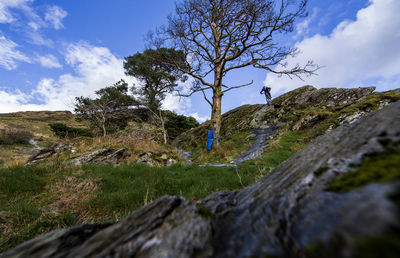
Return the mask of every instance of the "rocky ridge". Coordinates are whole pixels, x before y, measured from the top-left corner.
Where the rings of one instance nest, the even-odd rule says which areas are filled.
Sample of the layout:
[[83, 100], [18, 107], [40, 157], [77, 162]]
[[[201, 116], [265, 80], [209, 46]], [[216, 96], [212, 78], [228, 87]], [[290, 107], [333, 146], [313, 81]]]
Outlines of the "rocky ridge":
[[82, 225], [67, 229], [52, 232], [22, 244], [6, 253], [1, 257], [181, 257], [347, 257], [360, 254], [359, 242], [372, 237], [383, 237], [391, 230], [399, 228], [399, 210], [391, 196], [399, 196], [400, 186], [398, 181], [381, 184], [369, 184], [345, 193], [328, 191], [329, 185], [341, 175], [346, 174], [361, 166], [367, 157], [382, 153], [386, 150], [388, 144], [398, 145], [400, 141], [400, 101], [378, 110], [367, 115], [350, 124], [344, 124], [320, 137], [268, 174], [255, 184], [237, 192], [221, 192], [215, 193], [196, 203], [190, 202], [179, 196], [166, 196], [136, 211], [126, 218], [114, 224], [94, 225]]
[[[323, 88], [319, 89], [308, 85], [296, 89], [280, 96], [272, 101], [271, 105], [264, 105], [260, 104], [252, 105], [245, 105], [226, 112], [222, 117], [221, 135], [223, 139], [227, 139], [236, 133], [248, 130], [268, 128], [272, 124], [280, 128], [282, 127], [297, 130], [301, 130], [306, 129], [336, 113], [340, 113], [342, 109], [359, 104], [361, 111], [358, 118], [372, 110], [379, 108], [379, 104], [389, 103], [399, 99], [396, 93], [374, 93], [375, 87], [355, 88], [351, 89], [341, 88]], [[207, 131], [210, 125], [209, 120], [200, 126], [187, 131], [179, 136], [174, 142], [177, 147], [189, 149], [203, 144], [199, 139], [206, 139]], [[343, 119], [360, 111], [356, 109], [347, 111], [350, 113], [343, 113]], [[362, 106], [363, 101], [372, 105]]]

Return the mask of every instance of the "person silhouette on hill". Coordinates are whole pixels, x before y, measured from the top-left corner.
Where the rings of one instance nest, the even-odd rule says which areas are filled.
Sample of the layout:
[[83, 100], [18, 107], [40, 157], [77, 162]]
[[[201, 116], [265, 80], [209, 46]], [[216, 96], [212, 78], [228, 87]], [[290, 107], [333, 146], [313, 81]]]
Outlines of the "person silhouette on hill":
[[270, 87], [264, 86], [263, 85], [262, 91], [261, 89], [260, 94], [263, 94], [264, 93], [266, 98], [267, 104], [270, 104], [271, 100], [271, 92], [270, 94], [271, 89]]

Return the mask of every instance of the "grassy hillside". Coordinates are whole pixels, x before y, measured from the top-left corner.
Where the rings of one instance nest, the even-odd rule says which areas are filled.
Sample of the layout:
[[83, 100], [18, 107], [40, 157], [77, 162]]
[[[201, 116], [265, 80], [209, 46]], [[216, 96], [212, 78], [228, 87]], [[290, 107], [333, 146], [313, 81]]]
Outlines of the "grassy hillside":
[[[223, 115], [222, 126], [222, 147], [210, 153], [205, 151], [205, 142], [209, 121], [182, 134], [175, 139], [174, 146], [162, 145], [156, 139], [161, 136], [159, 129], [148, 124], [133, 122], [124, 130], [105, 137], [65, 139], [60, 140], [51, 133], [48, 123], [63, 122], [70, 126], [83, 128], [87, 125], [75, 121], [73, 115], [67, 112], [28, 112], [0, 115], [0, 129], [13, 128], [31, 131], [35, 138], [43, 138], [39, 145], [46, 146], [59, 142], [73, 147], [73, 151], [67, 151], [42, 163], [26, 167], [22, 166], [34, 147], [24, 144], [0, 145], [0, 163], [3, 159], [3, 168], [0, 168], [0, 253], [20, 243], [45, 232], [81, 223], [115, 221], [122, 218], [134, 210], [164, 195], [182, 195], [194, 202], [216, 191], [240, 189], [255, 182], [317, 137], [341, 124], [350, 122], [389, 103], [400, 99], [400, 94], [396, 91], [369, 94], [349, 102], [338, 101], [329, 94], [339, 96], [343, 92], [325, 91], [320, 92], [311, 87], [303, 87], [273, 100], [272, 105], [246, 105], [230, 111]], [[146, 165], [134, 163], [141, 154], [147, 152], [170, 155], [179, 160], [176, 147], [191, 151], [193, 161], [199, 164], [229, 162], [248, 149], [253, 142], [252, 129], [269, 124], [278, 125], [278, 131], [269, 140], [262, 156], [258, 159], [245, 162], [236, 168], [225, 168], [190, 166], [184, 166], [182, 159], [178, 164], [168, 167], [150, 167]], [[127, 154], [123, 163], [117, 166], [89, 164], [76, 166], [69, 163], [70, 159], [95, 150], [109, 148], [126, 148]], [[364, 182], [364, 174], [357, 173], [354, 178], [342, 179], [332, 186], [339, 190], [347, 189], [360, 181]], [[375, 172], [368, 172], [367, 180], [374, 180]], [[398, 159], [398, 145], [394, 154]], [[346, 95], [340, 99], [348, 99]]]
[[[50, 131], [49, 123], [61, 122], [74, 127], [82, 128], [87, 127], [87, 124], [83, 122], [76, 122], [73, 114], [68, 111], [39, 111], [37, 112], [23, 112], [0, 114], [0, 142], [3, 135], [10, 131], [15, 132], [28, 132], [32, 134], [33, 138], [37, 138], [37, 142], [40, 147], [48, 147], [59, 139]], [[0, 166], [6, 166], [21, 165], [25, 163], [35, 150], [33, 146], [25, 142], [26, 143], [19, 144], [5, 145], [0, 143]], [[13, 134], [10, 135], [6, 138], [12, 138]]]
[[258, 171], [252, 170], [238, 171], [234, 168], [223, 168], [174, 165], [169, 167], [154, 168], [141, 164], [129, 164], [116, 167], [105, 165], [87, 165], [79, 167], [71, 166], [55, 160], [44, 165], [24, 167], [20, 166], [0, 169], [0, 253], [20, 243], [43, 233], [56, 229], [70, 226], [81, 223], [90, 223], [110, 221], [114, 221], [122, 218], [134, 210], [164, 195], [181, 195], [190, 200], [195, 201], [205, 197], [215, 191], [240, 189], [255, 182]]
[[[235, 158], [252, 144], [252, 129], [272, 124], [276, 125], [280, 128], [269, 145], [273, 148], [277, 146], [284, 147], [281, 142], [288, 138], [298, 137], [299, 147], [286, 146], [286, 150], [293, 153], [306, 144], [327, 131], [332, 130], [341, 124], [354, 121], [370, 112], [378, 109], [394, 101], [400, 100], [400, 94], [398, 90], [383, 92], [377, 92], [358, 98], [356, 89], [324, 89], [318, 90], [311, 86], [305, 86], [283, 95], [273, 100], [271, 106], [263, 105], [244, 105], [228, 112], [222, 116], [221, 147], [213, 153], [204, 152], [207, 136], [207, 132], [210, 125], [209, 121], [180, 135], [174, 142], [175, 145], [190, 151], [194, 153], [193, 158], [196, 163], [208, 163], [229, 162]], [[276, 153], [271, 149], [267, 148], [264, 156], [271, 152]]]

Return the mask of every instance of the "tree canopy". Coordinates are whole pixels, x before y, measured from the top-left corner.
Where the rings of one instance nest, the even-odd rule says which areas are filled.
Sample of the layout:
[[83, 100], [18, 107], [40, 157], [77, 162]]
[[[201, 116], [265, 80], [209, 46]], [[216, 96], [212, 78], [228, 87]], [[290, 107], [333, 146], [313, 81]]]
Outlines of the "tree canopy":
[[178, 81], [184, 82], [187, 78], [184, 73], [168, 60], [172, 60], [181, 67], [186, 67], [186, 60], [183, 51], [179, 51], [169, 48], [159, 48], [155, 49], [148, 49], [141, 53], [126, 57], [124, 63], [124, 67], [127, 75], [133, 76], [138, 79], [141, 85], [133, 85], [133, 92], [137, 102], [151, 109], [151, 111], [156, 112], [160, 109], [162, 100], [164, 99], [166, 94], [174, 91]]
[[103, 88], [95, 92], [98, 97], [94, 99], [87, 97], [77, 97], [74, 110], [77, 114], [77, 120], [85, 120], [89, 121], [92, 127], [101, 130], [104, 136], [106, 135], [108, 131], [111, 131], [125, 127], [129, 118], [127, 115], [127, 110], [136, 103], [134, 100], [128, 93], [129, 90], [128, 85], [125, 81], [121, 80], [112, 86]]

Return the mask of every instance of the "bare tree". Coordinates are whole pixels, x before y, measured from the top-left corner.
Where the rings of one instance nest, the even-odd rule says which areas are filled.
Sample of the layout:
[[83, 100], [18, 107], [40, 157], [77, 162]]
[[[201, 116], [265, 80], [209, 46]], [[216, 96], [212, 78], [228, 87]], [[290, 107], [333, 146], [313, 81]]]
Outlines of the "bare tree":
[[[295, 20], [306, 15], [305, 8], [308, 0], [303, 0], [296, 6], [294, 0], [183, 0], [176, 3], [175, 14], [170, 16], [168, 25], [159, 29], [156, 36], [149, 34], [150, 41], [156, 45], [169, 42], [171, 47], [184, 51], [187, 62], [184, 67], [179, 63], [170, 60], [178, 69], [196, 79], [190, 90], [190, 93], [182, 96], [190, 96], [195, 93], [202, 92], [205, 99], [212, 106], [211, 120], [215, 128], [216, 146], [220, 144], [221, 114], [221, 102], [223, 94], [231, 90], [251, 85], [252, 81], [243, 85], [224, 85], [223, 79], [229, 71], [249, 66], [263, 69], [276, 74], [291, 76], [311, 75], [318, 69], [311, 60], [302, 66], [298, 65], [288, 69], [285, 58], [297, 55], [297, 48], [282, 47], [276, 39], [276, 35], [293, 31]], [[207, 99], [206, 90], [211, 90], [213, 95], [212, 100]]]

